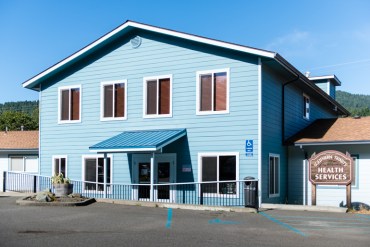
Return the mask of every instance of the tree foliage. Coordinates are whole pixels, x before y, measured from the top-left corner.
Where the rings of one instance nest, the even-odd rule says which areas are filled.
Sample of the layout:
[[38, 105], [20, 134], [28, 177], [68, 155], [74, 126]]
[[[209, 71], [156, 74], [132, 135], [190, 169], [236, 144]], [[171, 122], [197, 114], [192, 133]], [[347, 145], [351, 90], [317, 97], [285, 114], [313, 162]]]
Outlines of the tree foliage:
[[336, 95], [336, 100], [342, 105], [350, 112], [352, 116], [370, 116], [370, 95], [357, 94], [353, 94], [346, 92], [337, 90]]
[[0, 130], [4, 130], [8, 127], [8, 130], [21, 130], [22, 126], [24, 130], [38, 130], [39, 120], [39, 116], [38, 101], [24, 101], [20, 102], [8, 102], [0, 105]]

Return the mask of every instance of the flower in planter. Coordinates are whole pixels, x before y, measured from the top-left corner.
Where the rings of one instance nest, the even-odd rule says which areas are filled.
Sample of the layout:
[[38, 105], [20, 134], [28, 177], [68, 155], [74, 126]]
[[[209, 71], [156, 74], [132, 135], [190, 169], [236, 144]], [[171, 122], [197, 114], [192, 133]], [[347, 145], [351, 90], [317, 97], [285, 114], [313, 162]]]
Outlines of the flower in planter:
[[52, 184], [70, 184], [70, 179], [65, 177], [64, 176], [62, 173], [58, 173], [60, 174], [55, 174], [55, 175], [51, 177], [51, 180]]

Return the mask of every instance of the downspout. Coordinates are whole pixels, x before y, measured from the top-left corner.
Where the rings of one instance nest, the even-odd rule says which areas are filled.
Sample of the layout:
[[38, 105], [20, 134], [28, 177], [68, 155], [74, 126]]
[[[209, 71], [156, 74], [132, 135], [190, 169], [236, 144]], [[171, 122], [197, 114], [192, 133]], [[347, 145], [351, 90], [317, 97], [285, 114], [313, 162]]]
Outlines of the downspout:
[[285, 87], [290, 84], [294, 82], [299, 80], [300, 78], [300, 76], [298, 74], [297, 77], [291, 80], [284, 83], [283, 82], [282, 91], [282, 145], [285, 145]]
[[[291, 80], [284, 83], [283, 82], [282, 91], [282, 146], [286, 145], [285, 144], [285, 87], [290, 84], [300, 79], [300, 77], [298, 74], [297, 77]], [[287, 163], [286, 170], [286, 180], [285, 178], [286, 184], [286, 196], [285, 203], [289, 202], [288, 201], [288, 197], [289, 182], [288, 174], [289, 176], [289, 167]], [[288, 156], [288, 152], [287, 150], [285, 155], [286, 159], [286, 163], [287, 162]]]

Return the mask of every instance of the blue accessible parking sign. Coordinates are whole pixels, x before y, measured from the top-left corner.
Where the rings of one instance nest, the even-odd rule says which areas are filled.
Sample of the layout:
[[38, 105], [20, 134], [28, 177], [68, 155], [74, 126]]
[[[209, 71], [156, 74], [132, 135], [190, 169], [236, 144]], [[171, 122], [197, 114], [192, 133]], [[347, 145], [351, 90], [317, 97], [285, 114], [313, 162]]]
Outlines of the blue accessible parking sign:
[[245, 149], [247, 158], [248, 157], [252, 157], [253, 155], [253, 140], [246, 140]]

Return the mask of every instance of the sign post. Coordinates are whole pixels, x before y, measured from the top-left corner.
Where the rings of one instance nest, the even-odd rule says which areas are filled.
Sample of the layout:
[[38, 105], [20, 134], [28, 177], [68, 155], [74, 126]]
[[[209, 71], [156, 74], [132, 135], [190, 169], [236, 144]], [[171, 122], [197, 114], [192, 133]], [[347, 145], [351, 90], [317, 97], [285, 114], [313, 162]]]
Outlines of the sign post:
[[309, 179], [312, 184], [312, 205], [316, 205], [316, 185], [320, 184], [325, 185], [346, 185], [346, 200], [347, 208], [351, 208], [351, 185], [353, 174], [353, 160], [349, 154], [350, 153], [344, 154], [338, 151], [328, 150], [329, 151], [324, 151], [316, 155], [315, 152], [309, 160]]

